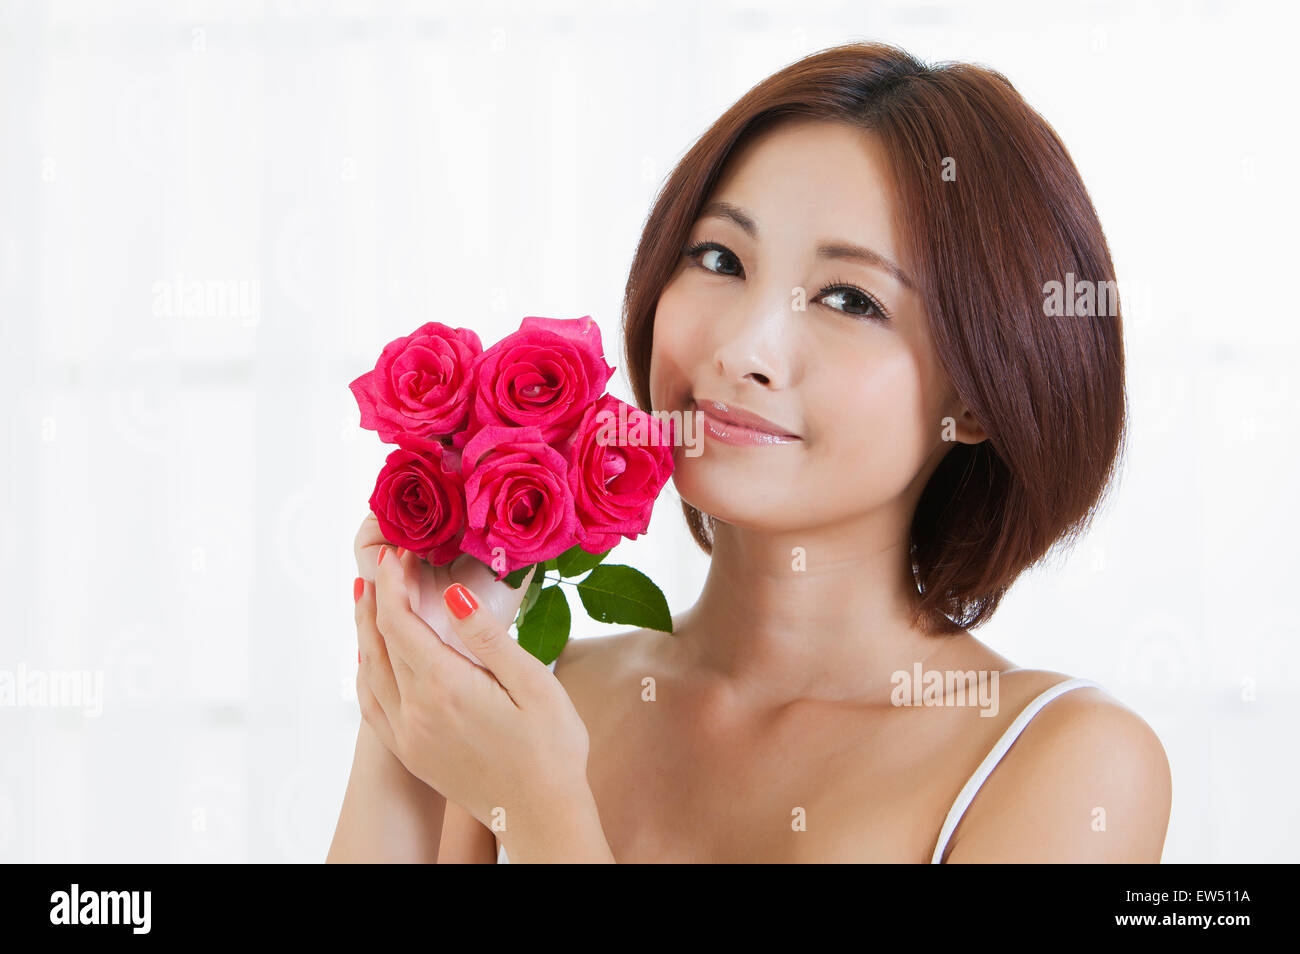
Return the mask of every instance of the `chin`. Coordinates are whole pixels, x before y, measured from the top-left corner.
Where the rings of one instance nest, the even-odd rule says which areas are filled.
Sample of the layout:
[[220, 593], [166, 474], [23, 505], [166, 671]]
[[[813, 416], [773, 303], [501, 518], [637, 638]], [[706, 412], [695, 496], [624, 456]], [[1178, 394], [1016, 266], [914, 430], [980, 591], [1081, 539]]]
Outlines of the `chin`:
[[[698, 457], [676, 459], [672, 479], [674, 487], [681, 499], [694, 508], [723, 522], [752, 529], [784, 530], [792, 517], [797, 517], [798, 502], [791, 499], [791, 491], [795, 484], [778, 475], [765, 475], [752, 464], [712, 458], [707, 452]], [[774, 524], [774, 518], [781, 518], [781, 525]]]

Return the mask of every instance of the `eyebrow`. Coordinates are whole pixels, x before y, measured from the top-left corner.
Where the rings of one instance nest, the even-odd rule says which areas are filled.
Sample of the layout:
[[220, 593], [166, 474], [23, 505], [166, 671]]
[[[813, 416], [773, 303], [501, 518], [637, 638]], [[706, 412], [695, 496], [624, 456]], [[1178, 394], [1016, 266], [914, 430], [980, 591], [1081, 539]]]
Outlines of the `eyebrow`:
[[[884, 269], [906, 287], [916, 291], [916, 285], [895, 262], [868, 248], [837, 240], [823, 242], [817, 246], [817, 254], [819, 258], [857, 261]], [[753, 218], [740, 207], [724, 201], [714, 201], [705, 207], [700, 214], [700, 218], [715, 217], [731, 220], [752, 239], [758, 240], [758, 227]]]

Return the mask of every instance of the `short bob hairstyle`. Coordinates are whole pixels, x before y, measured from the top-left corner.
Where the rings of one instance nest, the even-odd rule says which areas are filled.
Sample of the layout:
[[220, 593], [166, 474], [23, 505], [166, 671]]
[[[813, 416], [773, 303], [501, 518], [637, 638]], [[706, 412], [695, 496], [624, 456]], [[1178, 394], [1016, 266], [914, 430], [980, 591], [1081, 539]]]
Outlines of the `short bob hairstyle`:
[[[1085, 530], [1111, 483], [1125, 442], [1127, 423], [1121, 319], [1111, 258], [1096, 212], [1060, 137], [999, 72], [967, 64], [926, 65], [900, 49], [881, 44], [853, 43], [822, 50], [780, 70], [750, 90], [702, 135], [670, 174], [646, 220], [627, 282], [623, 315], [627, 369], [639, 407], [652, 411], [649, 386], [654, 317], [660, 294], [674, 273], [690, 230], [730, 156], [753, 135], [788, 117], [849, 124], [877, 136], [892, 159], [900, 253], [918, 284], [938, 357], [958, 395], [987, 433], [987, 440], [974, 445], [954, 442], [924, 488], [912, 521], [910, 546], [916, 589], [914, 624], [937, 636], [987, 622], [1013, 581], [1058, 542], [1071, 543]], [[705, 552], [712, 553], [714, 519], [682, 501], [691, 534]], [[1103, 308], [1052, 307], [1050, 288], [1072, 295], [1086, 287]]]

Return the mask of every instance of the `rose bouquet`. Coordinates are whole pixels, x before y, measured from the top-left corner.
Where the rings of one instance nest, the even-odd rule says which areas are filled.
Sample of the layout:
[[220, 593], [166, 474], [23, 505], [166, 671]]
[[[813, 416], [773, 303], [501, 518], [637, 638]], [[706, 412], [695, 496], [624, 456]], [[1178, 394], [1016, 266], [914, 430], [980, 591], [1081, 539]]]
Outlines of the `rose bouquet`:
[[666, 599], [653, 581], [632, 567], [602, 563], [615, 545], [646, 532], [656, 497], [673, 472], [674, 425], [604, 393], [614, 369], [605, 363], [599, 328], [589, 315], [578, 319], [524, 318], [519, 329], [485, 351], [475, 331], [431, 322], [385, 346], [375, 367], [351, 383], [363, 428], [376, 431], [382, 441], [396, 445], [380, 471], [369, 503], [386, 540], [439, 567], [469, 553], [515, 588], [537, 567], [515, 619], [520, 644], [545, 663], [555, 660], [567, 641], [571, 623], [569, 604], [559, 584], [573, 582], [587, 614], [600, 621], [673, 631]]

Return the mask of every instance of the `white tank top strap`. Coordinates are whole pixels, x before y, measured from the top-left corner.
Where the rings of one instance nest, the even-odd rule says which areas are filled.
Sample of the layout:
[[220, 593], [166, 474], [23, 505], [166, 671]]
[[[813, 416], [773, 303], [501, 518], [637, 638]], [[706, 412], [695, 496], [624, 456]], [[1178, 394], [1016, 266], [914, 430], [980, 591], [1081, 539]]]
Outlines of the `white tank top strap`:
[[965, 812], [988, 777], [1027, 725], [1045, 705], [1061, 694], [1079, 688], [1102, 688], [1098, 683], [1082, 678], [1071, 678], [1051, 686], [1032, 700], [1008, 727], [966, 783], [955, 799], [942, 827], [930, 863], [940, 863], [947, 844]]
[[[510, 863], [507, 856], [503, 845], [499, 845], [497, 860], [498, 864]], [[547, 666], [553, 673], [558, 662], [558, 657]]]

